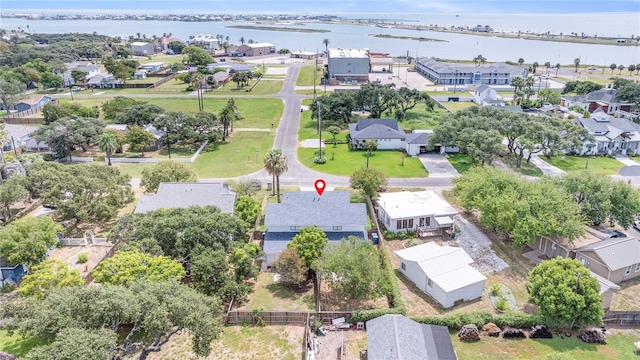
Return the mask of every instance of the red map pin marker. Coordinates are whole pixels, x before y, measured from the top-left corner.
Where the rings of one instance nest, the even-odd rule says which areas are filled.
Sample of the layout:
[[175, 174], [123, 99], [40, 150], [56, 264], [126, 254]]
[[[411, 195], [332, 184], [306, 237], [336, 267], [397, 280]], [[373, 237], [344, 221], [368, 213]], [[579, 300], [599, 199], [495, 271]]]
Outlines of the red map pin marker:
[[321, 196], [326, 187], [326, 184], [324, 180], [320, 179], [319, 179], [315, 181], [314, 185], [317, 192], [320, 196]]

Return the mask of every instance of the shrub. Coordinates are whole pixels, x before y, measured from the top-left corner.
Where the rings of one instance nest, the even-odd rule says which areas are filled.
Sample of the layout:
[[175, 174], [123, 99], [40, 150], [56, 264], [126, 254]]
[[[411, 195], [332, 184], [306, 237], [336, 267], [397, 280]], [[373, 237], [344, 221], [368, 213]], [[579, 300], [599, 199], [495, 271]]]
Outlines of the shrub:
[[195, 87], [191, 85], [189, 86], [184, 90], [188, 92], [192, 91], [195, 91]]
[[509, 312], [500, 316], [496, 316], [493, 322], [498, 326], [502, 328], [508, 327], [523, 328], [528, 328], [535, 325], [545, 323], [544, 319], [540, 316], [536, 315], [531, 315], [519, 312]]
[[403, 314], [399, 308], [389, 308], [385, 309], [358, 310], [357, 310], [348, 319], [349, 323], [354, 324], [358, 322], [365, 322], [387, 314]]
[[80, 253], [79, 255], [78, 253], [78, 258], [77, 262], [81, 264], [87, 263], [88, 261], [88, 254], [86, 253]]
[[499, 296], [501, 293], [501, 288], [499, 283], [498, 282], [494, 282], [491, 287], [490, 291], [490, 295], [495, 296]]
[[495, 305], [497, 310], [502, 311], [507, 311], [509, 308], [507, 300], [501, 295], [500, 295]]
[[50, 153], [46, 153], [44, 154], [43, 155], [43, 160], [46, 161], [52, 161], [56, 160], [56, 158], [54, 154]]
[[314, 163], [319, 164], [325, 164], [327, 160], [328, 159], [324, 156], [316, 156], [314, 159]]

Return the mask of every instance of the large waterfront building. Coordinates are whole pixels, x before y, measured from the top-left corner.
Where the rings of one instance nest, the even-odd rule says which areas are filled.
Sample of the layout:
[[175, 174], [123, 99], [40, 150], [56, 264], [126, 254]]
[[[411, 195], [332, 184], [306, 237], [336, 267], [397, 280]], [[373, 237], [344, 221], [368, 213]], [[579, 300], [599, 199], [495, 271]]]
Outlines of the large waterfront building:
[[360, 49], [331, 48], [328, 52], [328, 67], [330, 78], [340, 81], [365, 82], [369, 81], [370, 61], [369, 55], [366, 50]]
[[416, 61], [416, 71], [422, 74], [437, 85], [458, 85], [464, 87], [468, 85], [510, 85], [512, 77], [526, 77], [528, 70], [524, 67], [510, 65], [503, 63], [495, 63], [478, 65], [440, 62], [433, 58], [421, 58]]

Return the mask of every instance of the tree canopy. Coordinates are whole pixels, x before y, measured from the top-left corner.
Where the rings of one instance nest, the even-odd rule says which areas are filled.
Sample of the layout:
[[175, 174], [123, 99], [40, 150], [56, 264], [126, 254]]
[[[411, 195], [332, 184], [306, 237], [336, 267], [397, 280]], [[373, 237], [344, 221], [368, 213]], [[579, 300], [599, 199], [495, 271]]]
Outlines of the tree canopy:
[[[144, 126], [153, 122], [153, 120], [161, 114], [165, 112], [163, 108], [157, 105], [144, 103], [142, 104], [135, 104], [118, 111], [113, 118], [114, 123], [131, 125]], [[108, 106], [110, 112], [112, 107], [115, 108], [120, 105], [116, 103]], [[126, 103], [128, 100], [119, 100], [120, 103]]]
[[351, 188], [358, 190], [362, 196], [370, 197], [372, 200], [378, 197], [378, 193], [386, 190], [388, 180], [386, 175], [381, 171], [375, 168], [362, 168], [355, 171], [351, 176], [350, 180]]
[[156, 281], [179, 280], [185, 275], [185, 271], [181, 263], [169, 258], [159, 255], [155, 256], [139, 252], [139, 251], [117, 251], [114, 256], [100, 262], [92, 272], [95, 281], [105, 284], [118, 285], [125, 285], [139, 280], [150, 281]]
[[9, 224], [0, 228], [0, 252], [9, 264], [20, 264], [27, 263], [28, 266], [34, 266], [45, 256], [46, 252], [58, 242], [57, 234], [63, 231], [62, 226], [49, 217], [46, 216], [38, 218], [23, 218], [16, 220]]
[[18, 292], [23, 295], [30, 296], [35, 296], [39, 298], [43, 298], [49, 289], [84, 285], [86, 283], [78, 270], [71, 270], [68, 265], [59, 260], [53, 259], [48, 259], [34, 266], [30, 270], [30, 274], [24, 276], [19, 285]]
[[84, 118], [99, 118], [99, 109], [97, 106], [92, 108], [80, 105], [79, 103], [65, 103], [59, 104], [50, 102], [44, 105], [42, 109], [42, 113], [44, 120], [44, 124], [48, 124], [66, 117], [77, 118], [79, 117]]
[[562, 94], [573, 93], [577, 95], [585, 95], [593, 91], [599, 90], [603, 88], [603, 85], [598, 84], [591, 81], [570, 81], [565, 83], [565, 85], [562, 91]]
[[206, 65], [210, 64], [214, 62], [213, 57], [209, 54], [203, 49], [197, 46], [187, 46], [182, 48], [182, 53], [188, 56], [186, 60], [189, 64], [196, 65]]
[[292, 248], [296, 249], [305, 267], [310, 268], [314, 261], [315, 261], [323, 254], [324, 250], [328, 243], [328, 239], [324, 231], [316, 226], [310, 227], [301, 228], [299, 233], [293, 237], [293, 240], [287, 244], [287, 248]]
[[141, 186], [145, 188], [145, 192], [150, 193], [155, 193], [162, 182], [192, 182], [197, 181], [197, 176], [195, 171], [190, 164], [169, 160], [159, 162], [154, 166], [143, 169], [141, 181]]
[[106, 120], [114, 120], [117, 114], [130, 107], [136, 105], [141, 105], [145, 103], [130, 98], [119, 96], [117, 96], [112, 99], [105, 101], [101, 106], [102, 111], [103, 115]]
[[103, 132], [105, 124], [102, 120], [94, 118], [71, 118], [65, 117], [42, 126], [32, 133], [36, 140], [46, 142], [52, 149], [57, 159], [62, 159], [68, 156], [70, 161], [73, 150], [80, 149], [85, 152], [89, 146], [97, 141], [97, 137]]
[[277, 259], [273, 262], [272, 266], [274, 272], [280, 275], [280, 281], [286, 285], [291, 286], [299, 286], [305, 282], [307, 278], [306, 275], [309, 269], [304, 264], [296, 248], [290, 247], [292, 248], [287, 248], [281, 252]]
[[539, 307], [539, 313], [547, 319], [549, 325], [580, 327], [588, 325], [601, 325], [604, 314], [602, 307], [602, 297], [599, 293], [600, 287], [598, 280], [591, 276], [590, 272], [577, 259], [559, 258], [544, 261], [531, 270], [526, 287], [530, 297], [529, 301]]
[[[115, 334], [122, 330], [128, 331], [128, 335], [118, 340], [111, 336], [104, 338], [110, 342], [109, 349], [115, 353], [114, 359], [122, 359], [135, 353], [138, 359], [146, 359], [151, 352], [159, 352], [162, 346], [175, 334], [186, 328], [191, 334], [193, 351], [200, 356], [207, 356], [210, 352], [210, 342], [218, 337], [221, 329], [220, 314], [220, 303], [214, 298], [205, 296], [186, 286], [173, 281], [161, 282], [136, 282], [127, 287], [109, 285], [72, 287], [61, 289], [52, 289], [44, 299], [20, 298], [0, 305], [0, 316], [11, 317], [12, 321], [6, 328], [24, 335], [39, 336], [48, 339], [54, 339], [68, 329], [73, 328], [90, 339], [96, 334], [104, 334], [105, 329]], [[61, 346], [57, 341], [69, 341], [67, 336], [55, 340], [52, 346]], [[91, 354], [91, 358], [106, 356], [111, 354]], [[99, 348], [103, 350], [107, 348], [103, 343]], [[122, 325], [132, 325], [125, 330]]]

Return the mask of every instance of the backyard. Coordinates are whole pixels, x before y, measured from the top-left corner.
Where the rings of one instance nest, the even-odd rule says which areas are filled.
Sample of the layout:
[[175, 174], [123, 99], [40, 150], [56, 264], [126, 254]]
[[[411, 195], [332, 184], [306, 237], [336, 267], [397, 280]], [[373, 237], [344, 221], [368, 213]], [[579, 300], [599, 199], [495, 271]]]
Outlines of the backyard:
[[406, 111], [406, 119], [400, 122], [400, 126], [406, 131], [417, 130], [433, 129], [439, 122], [442, 116], [447, 115], [449, 112], [436, 106], [433, 111], [426, 111], [423, 105], [418, 105], [414, 109]]
[[295, 289], [285, 286], [278, 282], [274, 281], [274, 273], [264, 272], [260, 272], [253, 286], [253, 291], [249, 296], [249, 300], [243, 303], [239, 306], [234, 306], [234, 310], [250, 310], [257, 309], [280, 310], [305, 311], [313, 311], [315, 307], [314, 293], [312, 283], [299, 289]]
[[538, 157], [542, 160], [567, 172], [581, 171], [587, 169], [595, 173], [603, 175], [613, 175], [618, 174], [618, 171], [625, 165], [618, 160], [607, 157], [590, 157], [570, 156], [557, 156], [549, 158], [542, 156]]

